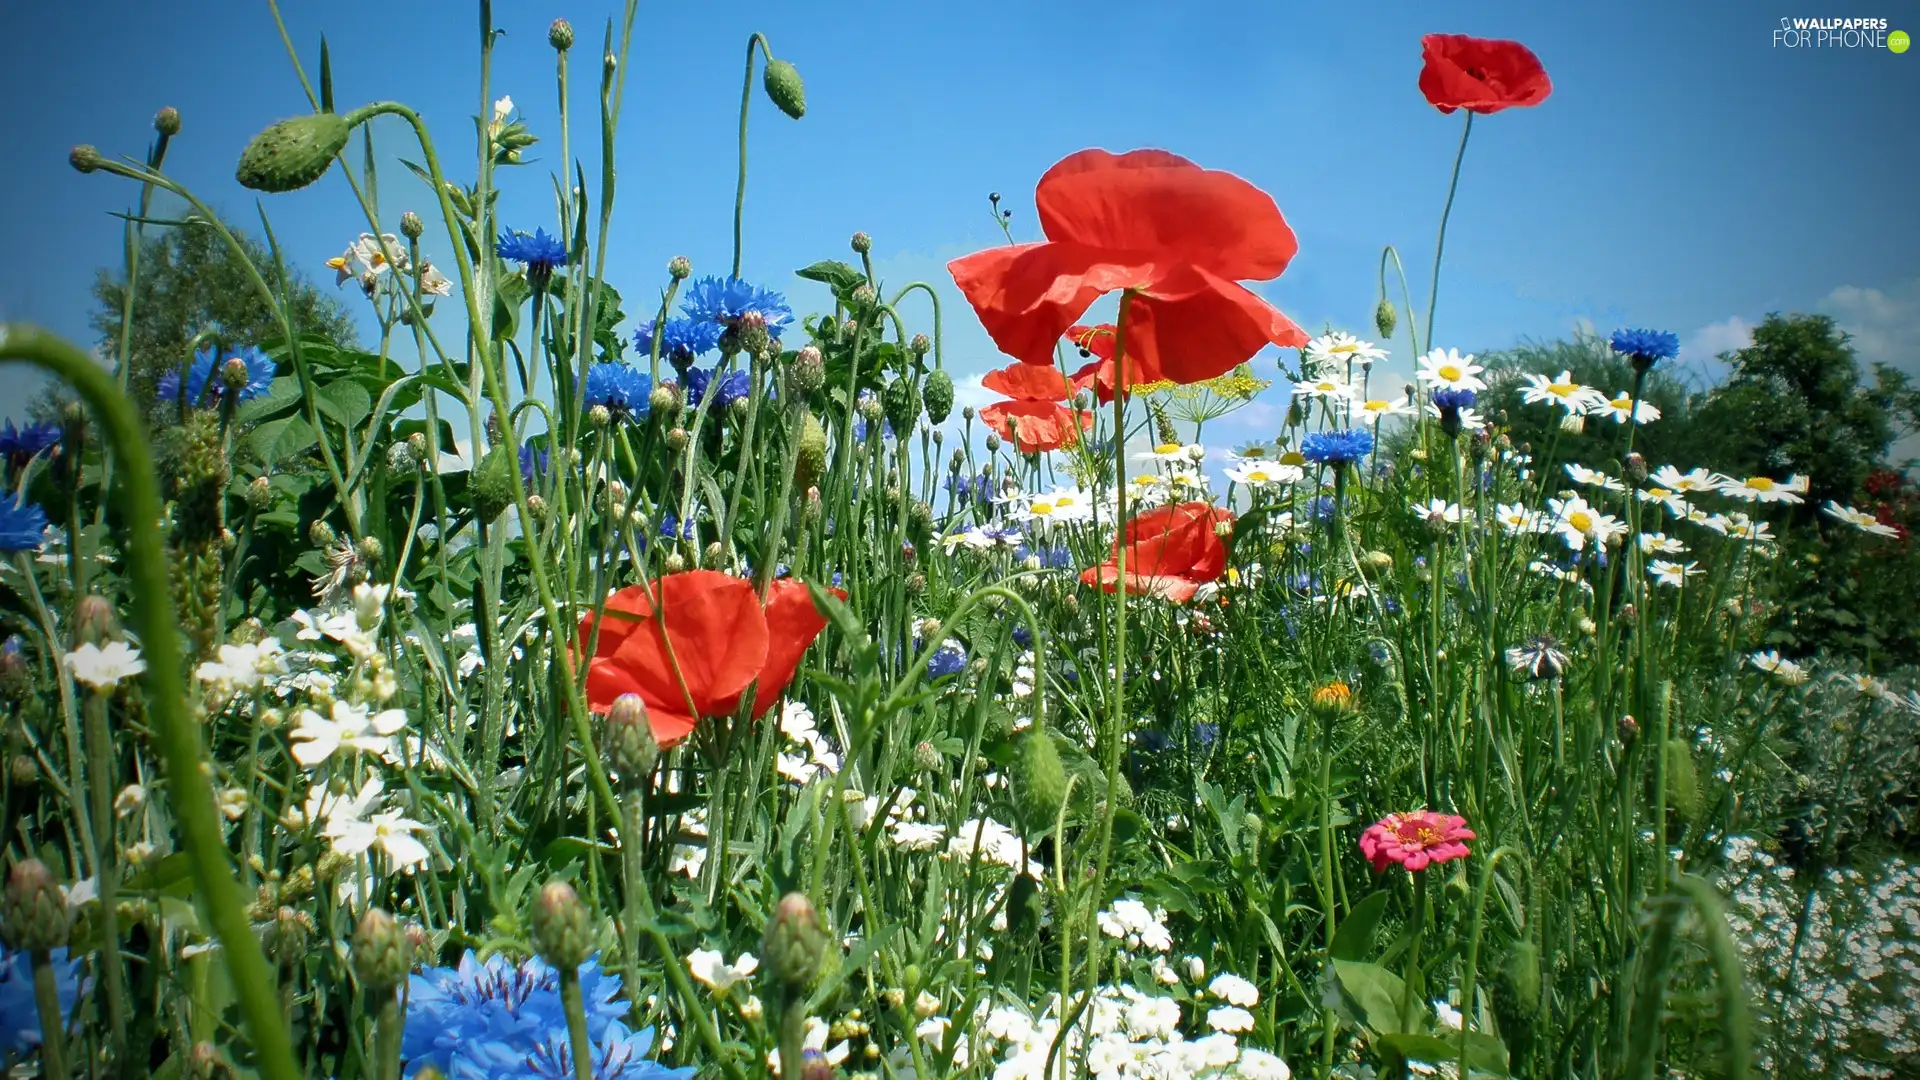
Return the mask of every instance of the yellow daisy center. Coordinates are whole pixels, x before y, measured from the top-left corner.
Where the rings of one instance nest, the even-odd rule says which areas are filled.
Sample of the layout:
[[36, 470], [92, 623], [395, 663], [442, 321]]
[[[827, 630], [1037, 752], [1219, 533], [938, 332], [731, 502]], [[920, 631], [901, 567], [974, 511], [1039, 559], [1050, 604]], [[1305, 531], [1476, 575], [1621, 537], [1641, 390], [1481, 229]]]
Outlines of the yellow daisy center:
[[1357, 352], [1359, 348], [1358, 343], [1343, 343], [1332, 346], [1328, 351], [1338, 354], [1344, 354]]
[[1030, 512], [1037, 516], [1043, 516], [1051, 514], [1055, 508], [1051, 503], [1045, 502], [1034, 502], [1030, 508]]
[[1462, 371], [1458, 366], [1447, 364], [1437, 368], [1436, 372], [1443, 381], [1458, 381], [1462, 376]]
[[1267, 482], [1273, 478], [1264, 469], [1255, 469], [1246, 474], [1248, 482], [1260, 483]]
[[1595, 521], [1591, 515], [1583, 511], [1577, 511], [1569, 515], [1568, 523], [1581, 533], [1591, 532]]
[[1749, 477], [1744, 482], [1744, 487], [1760, 492], [1766, 492], [1774, 490], [1777, 484], [1769, 478], [1763, 477]]
[[1163, 443], [1155, 446], [1153, 453], [1161, 455], [1165, 455], [1178, 453], [1181, 449], [1180, 444], [1170, 443]]
[[1547, 385], [1547, 390], [1554, 395], [1562, 398], [1570, 396], [1579, 389], [1577, 384], [1562, 382], [1554, 382]]
[[1304, 455], [1297, 451], [1290, 450], [1280, 456], [1279, 460], [1281, 464], [1303, 466], [1307, 463]]

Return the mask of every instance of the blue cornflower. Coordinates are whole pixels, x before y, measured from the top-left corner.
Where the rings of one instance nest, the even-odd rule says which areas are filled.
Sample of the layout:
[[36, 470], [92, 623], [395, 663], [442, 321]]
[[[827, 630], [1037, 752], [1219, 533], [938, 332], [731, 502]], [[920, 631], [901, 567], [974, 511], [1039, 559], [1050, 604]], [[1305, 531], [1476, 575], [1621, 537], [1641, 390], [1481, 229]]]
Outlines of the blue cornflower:
[[1332, 521], [1336, 508], [1335, 500], [1331, 496], [1321, 495], [1315, 497], [1308, 505], [1307, 509], [1310, 517], [1316, 522], [1325, 523]]
[[1194, 739], [1203, 749], [1211, 748], [1218, 739], [1219, 724], [1210, 722], [1201, 722], [1194, 725]]
[[543, 449], [537, 451], [530, 445], [522, 445], [519, 454], [520, 465], [523, 482], [528, 488], [535, 486], [537, 478], [545, 475], [549, 462], [549, 452]]
[[1443, 413], [1454, 411], [1473, 406], [1477, 400], [1475, 391], [1468, 389], [1438, 389], [1431, 396], [1431, 401], [1435, 408]]
[[[530, 1048], [501, 1041], [490, 1041], [477, 1045], [462, 1074], [455, 1074], [452, 1080], [548, 1080], [572, 1080], [574, 1075], [569, 1037], [564, 1027]], [[684, 1080], [695, 1073], [695, 1067], [669, 1068], [646, 1058], [654, 1037], [651, 1027], [635, 1033], [619, 1020], [612, 1020], [598, 1037], [592, 1037], [588, 1071], [593, 1080]]]
[[1012, 639], [1017, 646], [1023, 649], [1030, 648], [1034, 639], [1032, 633], [1026, 624], [1022, 622], [1015, 625], [1012, 632]]
[[4, 456], [14, 467], [19, 468], [36, 456], [58, 443], [62, 436], [60, 425], [49, 423], [32, 424], [18, 430], [10, 419], [0, 431], [0, 456]]
[[1338, 466], [1354, 463], [1367, 456], [1375, 448], [1372, 433], [1362, 430], [1352, 429], [1341, 431], [1326, 431], [1309, 434], [1301, 442], [1300, 453], [1310, 462]]
[[[225, 366], [213, 348], [199, 351], [190, 365], [183, 369], [162, 374], [157, 384], [158, 400], [169, 402], [181, 402], [183, 389], [188, 406], [198, 406], [222, 399], [228, 391], [223, 374], [219, 369]], [[235, 397], [236, 402], [244, 402], [270, 391], [276, 370], [274, 361], [256, 348], [250, 347], [232, 354], [228, 359], [239, 359], [244, 363], [248, 378]]]
[[933, 653], [927, 661], [927, 677], [932, 680], [959, 674], [965, 667], [967, 657], [964, 648], [956, 642], [948, 641]]
[[[497, 955], [481, 965], [470, 950], [455, 968], [431, 967], [411, 977], [401, 1052], [409, 1078], [430, 1064], [450, 1077], [543, 1076], [530, 1070], [539, 1050], [557, 1037], [565, 1043], [567, 1030], [557, 971], [535, 957], [516, 965]], [[591, 960], [579, 969], [589, 1037], [598, 1047], [630, 1037], [618, 1021], [627, 1009], [617, 998], [622, 981]], [[647, 1073], [605, 1073], [610, 1077], [643, 1076]]]
[[599, 362], [591, 366], [587, 372], [585, 403], [588, 408], [598, 405], [606, 407], [616, 420], [645, 418], [649, 415], [652, 384], [650, 375], [626, 364], [615, 362]]
[[44, 510], [36, 504], [0, 500], [0, 552], [15, 553], [38, 550], [42, 547], [48, 520]]
[[957, 471], [950, 472], [945, 485], [952, 503], [956, 507], [964, 507], [971, 500], [973, 485], [973, 478]]
[[495, 247], [495, 253], [500, 259], [521, 262], [530, 278], [547, 276], [555, 268], [567, 262], [567, 249], [561, 239], [548, 236], [542, 228], [533, 233], [502, 231]]
[[687, 289], [687, 297], [682, 307], [683, 313], [691, 320], [734, 328], [752, 315], [760, 320], [771, 337], [777, 339], [791, 318], [791, 311], [782, 295], [775, 291], [754, 286], [741, 279], [710, 276], [693, 282]]
[[690, 518], [682, 525], [675, 514], [669, 510], [662, 518], [659, 527], [661, 537], [668, 540], [679, 539], [690, 541], [695, 540], [696, 530], [696, 522]]
[[[748, 372], [736, 370], [722, 376], [715, 391], [713, 410], [726, 410], [736, 401], [747, 398], [752, 388]], [[704, 369], [692, 368], [685, 372], [684, 381], [688, 408], [698, 408], [713, 382], [713, 372]]]
[[[37, 1009], [30, 959], [26, 952], [13, 950], [0, 946], [0, 1060], [16, 1058], [41, 1045], [44, 1036]], [[77, 959], [70, 960], [67, 948], [56, 948], [50, 953], [61, 1014], [70, 1024], [74, 1006], [83, 989], [81, 962]]]
[[1618, 329], [1612, 333], [1610, 342], [1613, 352], [1633, 358], [1637, 364], [1649, 366], [1660, 360], [1670, 360], [1677, 357], [1679, 349], [1679, 339], [1675, 333], [1643, 329]]
[[[716, 323], [700, 321], [682, 317], [672, 317], [665, 321], [659, 344], [661, 357], [667, 360], [678, 370], [684, 371], [699, 356], [712, 351], [718, 346], [723, 327]], [[639, 353], [650, 356], [654, 345], [655, 322], [649, 320], [636, 330], [634, 340]]]

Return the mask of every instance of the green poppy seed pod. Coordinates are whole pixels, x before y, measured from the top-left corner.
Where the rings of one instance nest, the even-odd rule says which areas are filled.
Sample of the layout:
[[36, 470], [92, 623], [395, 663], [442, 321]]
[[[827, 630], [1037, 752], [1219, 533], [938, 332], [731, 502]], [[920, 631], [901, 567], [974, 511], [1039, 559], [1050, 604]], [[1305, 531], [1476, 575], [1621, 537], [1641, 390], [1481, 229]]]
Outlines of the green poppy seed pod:
[[669, 262], [668, 269], [670, 277], [676, 281], [682, 281], [690, 277], [692, 269], [690, 259], [683, 255], [673, 257]]
[[818, 347], [808, 345], [798, 351], [789, 371], [789, 380], [794, 390], [801, 395], [809, 395], [819, 390], [825, 383], [824, 360]]
[[1029, 874], [1021, 873], [1012, 884], [1007, 909], [1009, 932], [1018, 937], [1024, 937], [1037, 931], [1044, 914], [1044, 897], [1038, 881]]
[[29, 952], [45, 952], [66, 946], [70, 928], [65, 897], [44, 863], [37, 859], [27, 859], [13, 864], [8, 873], [4, 895], [0, 900], [0, 926], [8, 943], [17, 949]]
[[1512, 945], [1503, 959], [1499, 972], [1499, 987], [1510, 1000], [1508, 1005], [1522, 1015], [1531, 1016], [1536, 1012], [1540, 1003], [1541, 980], [1539, 950], [1530, 940], [1521, 939]]
[[103, 160], [98, 150], [91, 145], [83, 144], [71, 148], [69, 155], [69, 163], [76, 171], [85, 174], [94, 172], [99, 168]]
[[804, 991], [812, 986], [819, 976], [831, 941], [820, 915], [807, 895], [791, 891], [778, 902], [764, 931], [761, 958], [768, 973], [777, 984], [790, 991]]
[[1014, 794], [1022, 821], [1030, 831], [1052, 826], [1067, 795], [1067, 776], [1057, 747], [1046, 731], [1030, 728], [1016, 740], [1013, 768]]
[[154, 127], [157, 133], [169, 138], [178, 134], [181, 128], [181, 119], [178, 110], [170, 105], [160, 109], [156, 114], [154, 120]]
[[353, 126], [347, 118], [331, 112], [323, 112], [281, 121], [260, 132], [243, 151], [236, 170], [236, 180], [249, 189], [271, 193], [281, 193], [301, 189], [317, 181], [346, 146]]
[[572, 886], [557, 878], [548, 882], [540, 891], [535, 901], [530, 919], [533, 944], [542, 958], [556, 969], [574, 970], [586, 961], [593, 951], [591, 916]]
[[659, 747], [651, 728], [644, 700], [637, 695], [629, 693], [616, 698], [609, 710], [605, 728], [608, 757], [621, 777], [629, 783], [638, 783], [651, 773], [658, 757]]
[[805, 112], [805, 98], [803, 81], [797, 69], [789, 62], [782, 60], [769, 60], [764, 68], [763, 83], [767, 95], [782, 112], [796, 120], [802, 118]]
[[391, 994], [407, 976], [411, 969], [408, 940], [398, 923], [390, 914], [379, 908], [370, 908], [357, 924], [351, 938], [351, 955], [354, 972], [369, 995], [378, 998]]
[[928, 418], [933, 424], [941, 424], [951, 415], [955, 394], [955, 388], [951, 376], [943, 370], [935, 370], [927, 375], [923, 391], [925, 406]]
[[794, 481], [803, 490], [814, 485], [824, 472], [827, 454], [827, 436], [823, 426], [810, 410], [802, 418], [796, 449]]
[[1696, 766], [1691, 745], [1684, 739], [1670, 737], [1665, 746], [1665, 766], [1668, 806], [1671, 812], [1683, 821], [1691, 820], [1701, 809], [1701, 797]]
[[407, 211], [402, 214], [400, 221], [400, 230], [403, 236], [410, 240], [418, 240], [424, 235], [424, 221], [418, 214], [412, 211]]
[[563, 18], [557, 18], [550, 24], [549, 33], [549, 43], [557, 52], [564, 52], [570, 49], [574, 42], [574, 32], [569, 22]]
[[851, 249], [858, 254], [866, 254], [870, 252], [872, 247], [871, 237], [863, 231], [856, 231], [851, 237]]
[[472, 504], [480, 520], [491, 524], [513, 501], [513, 474], [518, 464], [515, 455], [504, 445], [496, 446], [487, 453], [472, 477], [471, 488]]

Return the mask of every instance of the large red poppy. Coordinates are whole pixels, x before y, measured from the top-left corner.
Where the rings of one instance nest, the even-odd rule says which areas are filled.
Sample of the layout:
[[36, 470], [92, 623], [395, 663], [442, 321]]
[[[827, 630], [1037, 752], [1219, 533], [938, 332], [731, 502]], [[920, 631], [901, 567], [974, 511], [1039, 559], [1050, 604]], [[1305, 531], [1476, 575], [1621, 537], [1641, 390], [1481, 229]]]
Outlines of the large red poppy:
[[1419, 87], [1426, 99], [1443, 113], [1449, 114], [1460, 108], [1488, 115], [1507, 108], [1538, 105], [1550, 95], [1553, 86], [1536, 54], [1516, 41], [1477, 38], [1463, 35], [1429, 34], [1422, 38], [1424, 65], [1419, 78]]
[[1130, 595], [1149, 595], [1179, 603], [1191, 599], [1200, 585], [1218, 579], [1226, 570], [1227, 550], [1218, 526], [1235, 521], [1232, 512], [1200, 502], [1189, 502], [1160, 507], [1129, 520], [1110, 560], [1082, 572], [1081, 581], [1113, 593], [1122, 580], [1117, 562], [1121, 543], [1126, 545], [1125, 587]]
[[[1092, 389], [1101, 404], [1109, 404], [1114, 397], [1117, 332], [1115, 324], [1102, 323], [1097, 325], [1077, 324], [1069, 328], [1066, 336], [1069, 343], [1094, 358], [1073, 373], [1073, 383], [1076, 389]], [[1157, 368], [1145, 364], [1129, 350], [1127, 369], [1128, 390], [1141, 385], [1163, 381], [1163, 377]]]
[[989, 372], [982, 380], [983, 387], [1005, 395], [1010, 400], [993, 403], [981, 409], [979, 416], [988, 427], [1023, 453], [1045, 452], [1076, 444], [1081, 432], [1093, 426], [1092, 414], [1062, 405], [1073, 389], [1056, 368], [1017, 363], [1006, 368]]
[[1118, 155], [1091, 148], [1058, 162], [1039, 180], [1035, 200], [1046, 241], [991, 249], [950, 262], [949, 270], [1001, 351], [1028, 363], [1052, 365], [1056, 343], [1101, 294], [1131, 289], [1125, 347], [1128, 359], [1177, 382], [1195, 382], [1224, 374], [1268, 344], [1300, 347], [1309, 337], [1284, 315], [1238, 282], [1279, 277], [1297, 250], [1297, 241], [1271, 197], [1236, 175], [1206, 169], [1164, 150], [1140, 150]]
[[[664, 748], [686, 738], [702, 716], [726, 716], [736, 711], [747, 686], [756, 685], [752, 716], [760, 716], [777, 701], [793, 678], [802, 655], [825, 625], [804, 584], [787, 578], [772, 583], [763, 608], [751, 582], [714, 571], [694, 570], [659, 577], [650, 589], [640, 584], [616, 592], [607, 602], [586, 683], [591, 709], [605, 713], [619, 696], [632, 692], [645, 700], [654, 737]], [[592, 638], [594, 615], [583, 617], [580, 628], [582, 650]], [[658, 597], [665, 625], [656, 616], [652, 597]]]

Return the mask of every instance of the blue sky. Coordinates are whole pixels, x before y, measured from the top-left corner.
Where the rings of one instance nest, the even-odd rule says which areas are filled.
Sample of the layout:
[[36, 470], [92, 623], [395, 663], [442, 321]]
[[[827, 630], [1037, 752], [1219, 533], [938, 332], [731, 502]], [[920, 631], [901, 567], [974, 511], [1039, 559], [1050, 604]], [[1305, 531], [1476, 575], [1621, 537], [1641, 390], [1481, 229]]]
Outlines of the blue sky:
[[[611, 277], [636, 312], [657, 294], [669, 256], [690, 255], [698, 272], [724, 272], [729, 259], [737, 110], [746, 38], [757, 29], [806, 76], [809, 114], [790, 122], [757, 96], [751, 129], [745, 276], [789, 291], [801, 312], [823, 299], [789, 272], [819, 258], [846, 258], [848, 234], [865, 229], [887, 282], [930, 279], [946, 291], [948, 362], [964, 375], [1002, 363], [945, 276], [946, 260], [1000, 241], [985, 195], [1002, 191], [1018, 238], [1033, 238], [1032, 185], [1053, 161], [1083, 147], [1162, 147], [1246, 177], [1273, 194], [1300, 237], [1300, 255], [1284, 276], [1258, 288], [1305, 327], [1369, 331], [1380, 246], [1398, 244], [1418, 298], [1425, 298], [1438, 215], [1462, 118], [1438, 115], [1416, 91], [1422, 32], [1455, 32], [1523, 40], [1541, 56], [1556, 85], [1547, 103], [1478, 120], [1449, 231], [1437, 343], [1477, 351], [1624, 322], [1679, 331], [1696, 365], [1771, 311], [1829, 311], [1857, 335], [1863, 354], [1920, 372], [1920, 202], [1913, 196], [1920, 97], [1920, 51], [1775, 49], [1770, 36], [1780, 17], [1834, 13], [1730, 3], [1499, 4], [1048, 3], [979, 0], [965, 4], [642, 4], [616, 161], [621, 181], [611, 243]], [[67, 148], [88, 141], [110, 154], [143, 152], [155, 108], [173, 104], [185, 118], [168, 171], [232, 218], [253, 223], [255, 199], [232, 180], [235, 158], [254, 131], [307, 106], [264, 1], [171, 5], [99, 0], [85, 5], [16, 5], [0, 38], [0, 82], [10, 103], [9, 164], [0, 180], [14, 257], [0, 262], [0, 318], [34, 320], [83, 341], [94, 268], [119, 260], [119, 211], [137, 195], [130, 183], [68, 169]], [[283, 5], [309, 71], [327, 34], [341, 108], [388, 97], [413, 104], [434, 129], [450, 172], [471, 175], [472, 117], [481, 111], [472, 6], [343, 0]], [[554, 226], [550, 174], [561, 166], [548, 21], [564, 15], [576, 26], [573, 149], [598, 176], [594, 105], [601, 31], [615, 3], [498, 3], [493, 94], [509, 93], [541, 141], [504, 179], [503, 218], [518, 227]], [[262, 202], [289, 254], [331, 289], [322, 264], [365, 227], [336, 174], [312, 189]], [[391, 230], [404, 209], [428, 210], [425, 188], [385, 156], [407, 152], [398, 121], [380, 121], [382, 211]], [[1920, 4], [1877, 1], [1870, 15], [1920, 34]], [[0, 415], [17, 415], [28, 394], [24, 372], [0, 371]], [[1263, 409], [1238, 418], [1256, 430]]]

